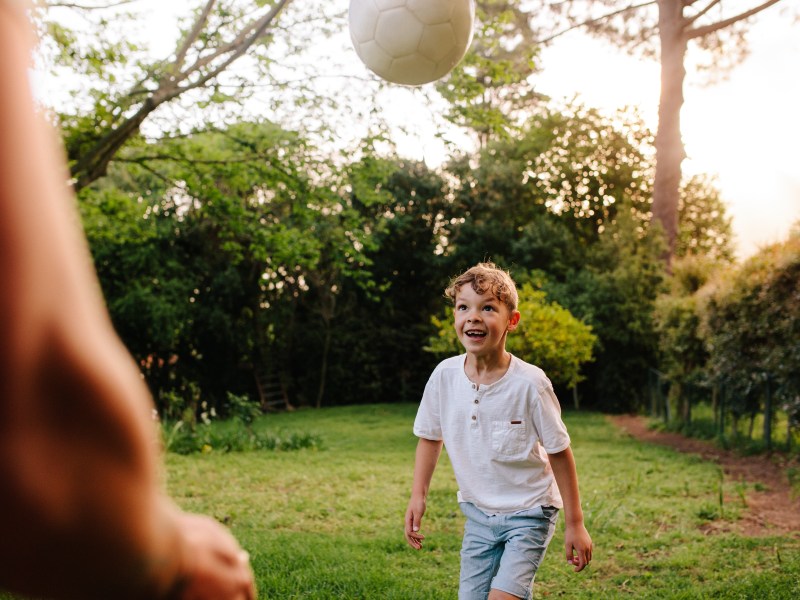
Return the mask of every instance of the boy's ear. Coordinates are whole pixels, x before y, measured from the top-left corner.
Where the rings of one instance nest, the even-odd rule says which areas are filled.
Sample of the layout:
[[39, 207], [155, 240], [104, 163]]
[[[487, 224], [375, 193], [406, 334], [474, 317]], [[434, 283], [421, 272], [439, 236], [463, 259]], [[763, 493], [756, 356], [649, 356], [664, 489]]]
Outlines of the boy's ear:
[[509, 324], [507, 330], [512, 332], [516, 328], [520, 321], [521, 317], [521, 313], [517, 310], [516, 310], [511, 313], [511, 315], [509, 320]]

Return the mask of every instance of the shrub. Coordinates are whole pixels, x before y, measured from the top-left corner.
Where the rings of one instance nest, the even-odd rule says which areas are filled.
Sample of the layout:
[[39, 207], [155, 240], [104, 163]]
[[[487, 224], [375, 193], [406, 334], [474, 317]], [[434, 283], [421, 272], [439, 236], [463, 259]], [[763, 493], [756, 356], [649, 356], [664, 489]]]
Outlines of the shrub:
[[787, 413], [791, 429], [800, 425], [800, 331], [800, 233], [795, 233], [788, 241], [764, 249], [739, 267], [727, 270], [698, 293], [698, 313], [701, 319], [701, 331], [709, 356], [707, 368], [714, 381], [724, 388], [728, 408], [736, 419], [747, 414], [754, 415], [759, 412], [765, 389], [769, 388], [773, 403]]
[[163, 425], [163, 438], [166, 451], [183, 455], [213, 452], [284, 451], [300, 450], [304, 448], [321, 449], [321, 439], [318, 435], [306, 432], [279, 432], [275, 433], [254, 431], [235, 420], [224, 423], [205, 423], [193, 429], [183, 421]]

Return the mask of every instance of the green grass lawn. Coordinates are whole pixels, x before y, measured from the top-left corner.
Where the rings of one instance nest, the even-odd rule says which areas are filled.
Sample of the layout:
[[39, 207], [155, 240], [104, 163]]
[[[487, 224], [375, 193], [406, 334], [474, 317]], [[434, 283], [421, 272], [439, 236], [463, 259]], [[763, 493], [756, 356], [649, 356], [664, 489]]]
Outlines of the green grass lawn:
[[[321, 448], [279, 452], [211, 453], [166, 457], [169, 492], [188, 510], [209, 513], [229, 525], [251, 555], [261, 599], [456, 599], [462, 518], [457, 506], [455, 482], [445, 455], [434, 477], [423, 531], [427, 536], [425, 548], [418, 553], [406, 546], [401, 529], [411, 481], [415, 440], [411, 432], [416, 407], [411, 405], [376, 405], [303, 411], [264, 416], [255, 428], [278, 435], [313, 434], [321, 439]], [[538, 575], [534, 598], [715, 598], [800, 599], [800, 537], [783, 535], [753, 539], [726, 532], [706, 534], [708, 521], [734, 520], [743, 508], [743, 483], [723, 480], [718, 466], [656, 446], [644, 445], [619, 432], [599, 414], [566, 413], [565, 420], [571, 433], [580, 477], [586, 522], [595, 544], [593, 566], [576, 575], [563, 560], [561, 523]], [[741, 498], [734, 503], [721, 503], [721, 485], [726, 497]]]

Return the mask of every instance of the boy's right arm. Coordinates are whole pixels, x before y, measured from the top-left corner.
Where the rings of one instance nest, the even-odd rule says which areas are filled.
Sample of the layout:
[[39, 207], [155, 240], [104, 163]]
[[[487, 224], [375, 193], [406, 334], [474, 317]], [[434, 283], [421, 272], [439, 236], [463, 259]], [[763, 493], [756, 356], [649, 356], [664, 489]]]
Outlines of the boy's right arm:
[[426, 509], [426, 499], [432, 476], [442, 450], [443, 442], [439, 440], [431, 440], [420, 438], [416, 451], [413, 482], [411, 495], [405, 517], [405, 536], [408, 543], [412, 548], [419, 550], [422, 546], [422, 542], [425, 536], [419, 532], [422, 518]]

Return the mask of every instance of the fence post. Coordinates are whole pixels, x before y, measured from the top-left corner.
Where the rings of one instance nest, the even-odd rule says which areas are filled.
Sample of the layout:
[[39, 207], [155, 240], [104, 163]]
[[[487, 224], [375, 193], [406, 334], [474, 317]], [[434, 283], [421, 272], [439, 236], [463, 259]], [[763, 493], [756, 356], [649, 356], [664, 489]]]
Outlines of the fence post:
[[655, 376], [654, 370], [651, 367], [648, 371], [648, 380], [650, 395], [650, 415], [654, 418], [658, 416], [658, 406], [656, 394], [656, 386], [653, 381]]
[[688, 393], [691, 388], [693, 391], [696, 389], [693, 384], [687, 383], [680, 386], [682, 396], [683, 394], [685, 404], [684, 427], [689, 426], [692, 420], [692, 395]]
[[719, 388], [720, 386], [716, 383], [712, 383], [712, 408], [714, 420], [714, 426], [717, 430], [719, 426]]
[[767, 373], [765, 379], [766, 390], [765, 391], [765, 408], [764, 413], [763, 436], [768, 451], [772, 451], [772, 422], [773, 414], [771, 386], [772, 377], [770, 373]]

